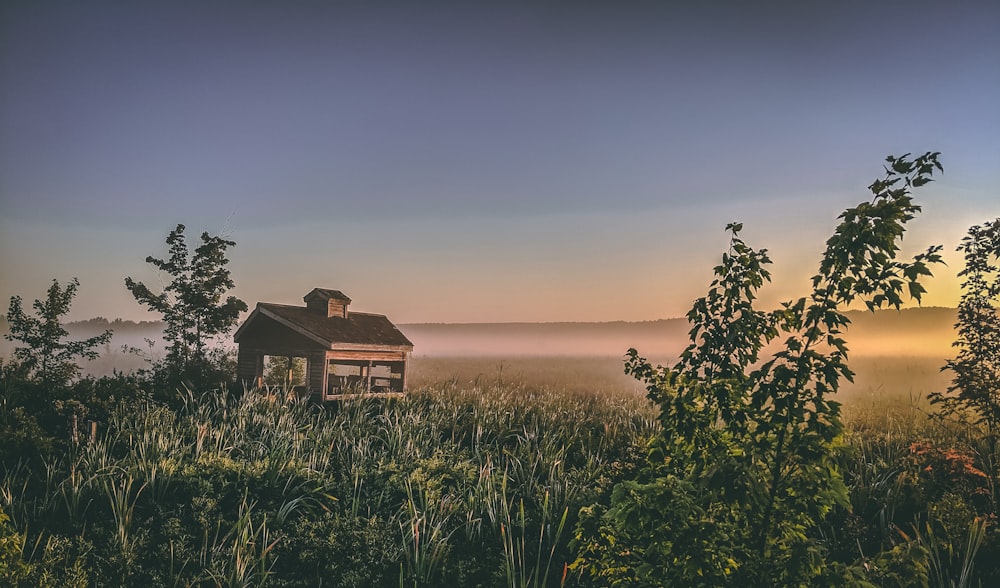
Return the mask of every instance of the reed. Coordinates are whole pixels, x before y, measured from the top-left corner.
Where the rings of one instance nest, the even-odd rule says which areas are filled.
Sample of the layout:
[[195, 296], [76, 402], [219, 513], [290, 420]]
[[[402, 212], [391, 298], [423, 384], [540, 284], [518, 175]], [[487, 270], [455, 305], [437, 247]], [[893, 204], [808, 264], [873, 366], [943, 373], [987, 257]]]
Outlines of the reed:
[[[380, 528], [395, 528], [394, 545], [382, 548], [411, 586], [453, 582], [493, 585], [507, 569], [524, 586], [555, 585], [558, 564], [569, 551], [565, 528], [572, 525], [578, 509], [610, 489], [626, 461], [638, 459], [656, 427], [655, 416], [642, 398], [592, 395], [529, 387], [505, 373], [502, 380], [421, 388], [400, 399], [357, 398], [322, 407], [264, 389], [242, 393], [184, 391], [177, 410], [140, 400], [115, 410], [93, 438], [83, 438], [35, 472], [27, 462], [0, 469], [0, 504], [21, 532], [28, 529], [40, 555], [48, 546], [80, 541], [81, 549], [72, 561], [87, 561], [92, 584], [262, 586], [271, 583], [278, 568], [291, 575], [326, 564], [327, 551], [311, 551], [309, 540], [336, 548], [347, 536], [298, 536], [296, 529], [321, 528], [325, 519], [377, 542]], [[345, 578], [371, 576], [365, 549], [352, 551]], [[298, 558], [311, 558], [308, 565], [291, 565]]]
[[404, 486], [406, 493], [406, 502], [403, 510], [399, 515], [399, 524], [403, 542], [407, 565], [405, 578], [409, 580], [414, 587], [436, 585], [438, 571], [449, 552], [449, 539], [454, 531], [449, 523], [459, 506], [456, 500], [450, 495], [430, 496], [426, 488], [407, 481]]
[[135, 509], [140, 495], [146, 487], [145, 483], [133, 492], [135, 480], [131, 475], [123, 472], [115, 480], [110, 476], [102, 480], [102, 487], [109, 502], [114, 524], [116, 542], [125, 560], [129, 562], [133, 559], [135, 543], [132, 531]]

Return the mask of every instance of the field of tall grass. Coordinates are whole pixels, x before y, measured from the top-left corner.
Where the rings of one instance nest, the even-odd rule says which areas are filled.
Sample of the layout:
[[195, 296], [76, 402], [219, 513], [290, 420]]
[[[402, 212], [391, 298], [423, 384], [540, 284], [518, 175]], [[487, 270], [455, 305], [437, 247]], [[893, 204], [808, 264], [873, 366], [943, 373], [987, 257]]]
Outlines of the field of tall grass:
[[[643, 384], [623, 372], [623, 359], [619, 357], [590, 356], [521, 356], [435, 357], [419, 356], [412, 359], [409, 379], [416, 388], [434, 388], [442, 386], [476, 386], [483, 383], [508, 383], [527, 388], [557, 393], [645, 397]], [[941, 370], [946, 360], [926, 355], [862, 355], [849, 361], [855, 373], [854, 382], [844, 382], [838, 396], [849, 422], [863, 414], [868, 418], [878, 412], [926, 421], [931, 409], [926, 397], [932, 392], [946, 390], [950, 381], [950, 374]], [[672, 357], [651, 358], [654, 363], [669, 364], [677, 359]]]
[[490, 377], [468, 386], [450, 383], [414, 390], [404, 399], [389, 401], [361, 399], [323, 407], [285, 397], [279, 389], [233, 395], [220, 392], [189, 394], [177, 411], [148, 401], [122, 407], [91, 438], [85, 433], [37, 469], [26, 460], [0, 470], [0, 507], [9, 518], [7, 534], [22, 547], [31, 568], [24, 581], [66, 585], [275, 586], [425, 585], [542, 586], [568, 581], [571, 553], [569, 541], [579, 508], [606, 497], [613, 485], [633, 470], [656, 426], [653, 410], [635, 395], [559, 393]]
[[[595, 586], [574, 568], [576, 524], [582, 507], [608, 503], [615, 484], [633, 478], [645, 459], [647, 442], [660, 431], [655, 408], [615, 358], [525, 357], [509, 359], [479, 358], [415, 358], [411, 373], [412, 391], [400, 400], [356, 399], [322, 407], [284, 395], [282, 390], [187, 392], [175, 407], [141, 398], [124, 402], [93, 430], [82, 425], [56, 450], [6, 461], [0, 471], [0, 558], [0, 579], [22, 586]], [[991, 519], [996, 491], [984, 471], [995, 471], [995, 449], [977, 446], [974, 435], [930, 418], [926, 394], [948, 385], [935, 360], [917, 357], [863, 357], [851, 363], [858, 375], [841, 393], [848, 430], [841, 447], [841, 470], [851, 491], [852, 507], [833, 514], [820, 532], [834, 559], [864, 568], [872, 585], [970, 586], [997, 580], [997, 534]]]

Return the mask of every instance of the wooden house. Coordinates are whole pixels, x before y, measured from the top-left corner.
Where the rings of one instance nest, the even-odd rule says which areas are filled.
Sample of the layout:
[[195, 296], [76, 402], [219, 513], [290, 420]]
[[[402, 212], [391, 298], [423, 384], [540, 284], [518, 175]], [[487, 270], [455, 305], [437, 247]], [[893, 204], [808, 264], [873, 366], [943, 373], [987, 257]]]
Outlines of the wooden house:
[[316, 288], [304, 296], [305, 306], [297, 306], [260, 302], [235, 333], [235, 341], [238, 345], [238, 379], [249, 387], [263, 385], [265, 357], [300, 357], [306, 360], [305, 390], [322, 400], [334, 399], [346, 394], [366, 393], [379, 394], [397, 394], [406, 391], [407, 364], [414, 345], [383, 315], [348, 311], [351, 300], [340, 291]]

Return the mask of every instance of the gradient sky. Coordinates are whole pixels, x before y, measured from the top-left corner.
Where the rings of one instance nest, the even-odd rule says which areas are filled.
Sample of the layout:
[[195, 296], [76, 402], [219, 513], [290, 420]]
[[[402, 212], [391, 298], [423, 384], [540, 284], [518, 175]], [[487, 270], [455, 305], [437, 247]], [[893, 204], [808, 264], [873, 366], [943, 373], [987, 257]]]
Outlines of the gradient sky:
[[[911, 253], [937, 242], [952, 251], [968, 226], [1000, 216], [1000, 8], [998, 2], [360, 2], [132, 2], [8, 0], [0, 4], [0, 300], [41, 297], [52, 279], [80, 278], [81, 287], [70, 318], [109, 317], [154, 320], [124, 289], [124, 276], [158, 284], [145, 256], [166, 256], [165, 236], [177, 223], [186, 223], [192, 242], [203, 229], [238, 241], [230, 256], [238, 294], [252, 306], [258, 301], [297, 303], [314, 286], [341, 289], [354, 299], [354, 309], [388, 314], [396, 322], [577, 321], [644, 320], [682, 315], [711, 279], [711, 269], [726, 245], [725, 223], [744, 221], [744, 238], [773, 254], [775, 282], [762, 297], [765, 305], [802, 294], [838, 212], [863, 200], [887, 154], [941, 150], [946, 174], [917, 195], [925, 210], [903, 243]], [[957, 258], [941, 269], [924, 304], [955, 305]]]

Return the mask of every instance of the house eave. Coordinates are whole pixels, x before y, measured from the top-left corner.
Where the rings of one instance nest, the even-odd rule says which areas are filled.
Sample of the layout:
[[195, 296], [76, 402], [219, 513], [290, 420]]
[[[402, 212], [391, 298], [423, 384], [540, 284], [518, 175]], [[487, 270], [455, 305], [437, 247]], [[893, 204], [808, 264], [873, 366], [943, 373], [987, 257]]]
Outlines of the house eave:
[[[326, 340], [298, 324], [287, 320], [279, 315], [259, 306], [255, 311], [263, 315], [294, 331], [314, 341], [327, 348], [332, 348], [332, 343]], [[248, 319], [244, 326], [249, 323]]]
[[242, 336], [244, 332], [254, 320], [260, 313], [260, 308], [259, 304], [248, 316], [240, 326], [235, 332], [233, 336], [234, 342], [239, 343]]

